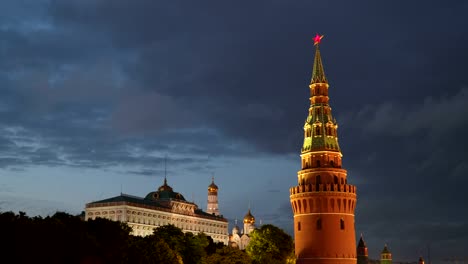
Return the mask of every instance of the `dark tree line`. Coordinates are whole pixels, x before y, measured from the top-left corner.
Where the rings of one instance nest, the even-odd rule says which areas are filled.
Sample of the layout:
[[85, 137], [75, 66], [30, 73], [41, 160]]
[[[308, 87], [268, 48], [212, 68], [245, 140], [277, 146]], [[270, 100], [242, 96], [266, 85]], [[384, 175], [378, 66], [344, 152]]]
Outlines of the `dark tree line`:
[[[10, 212], [0, 213], [0, 230], [2, 259], [8, 259], [7, 263], [142, 263], [183, 264], [202, 264], [221, 263], [231, 264], [258, 263], [261, 254], [272, 254], [272, 252], [256, 252], [252, 249], [249, 253], [228, 247], [220, 243], [214, 243], [212, 239], [202, 233], [197, 235], [190, 233], [183, 233], [182, 230], [172, 225], [168, 225], [157, 228], [152, 235], [144, 237], [130, 235], [132, 229], [124, 223], [98, 218], [96, 220], [82, 221], [79, 217], [59, 212], [49, 217], [28, 217], [23, 211], [18, 214]], [[291, 237], [286, 234], [286, 241], [283, 231], [275, 227], [275, 232], [280, 232], [278, 243], [290, 245], [292, 241]], [[290, 247], [286, 246], [287, 253], [277, 253], [275, 257], [290, 256]], [[263, 244], [264, 239], [256, 238], [253, 245]], [[282, 261], [274, 263], [286, 263], [286, 259]]]

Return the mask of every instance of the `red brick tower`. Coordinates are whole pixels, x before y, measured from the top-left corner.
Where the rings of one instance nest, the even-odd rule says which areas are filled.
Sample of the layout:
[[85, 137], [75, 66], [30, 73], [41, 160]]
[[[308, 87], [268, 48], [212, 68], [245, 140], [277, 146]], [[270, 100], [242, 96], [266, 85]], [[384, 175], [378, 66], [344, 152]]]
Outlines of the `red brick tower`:
[[325, 75], [320, 54], [319, 45], [321, 38], [318, 34], [314, 39], [316, 48], [310, 91], [310, 106], [304, 128], [304, 142], [301, 153], [301, 160], [302, 168], [298, 173], [298, 186], [290, 188], [290, 199], [294, 215], [295, 252], [297, 259], [297, 264], [311, 263], [316, 264], [357, 264], [354, 219], [354, 213], [356, 202], [356, 187], [347, 183], [347, 171], [342, 168], [342, 155], [338, 142], [337, 130], [338, 126], [336, 121], [332, 116], [328, 93], [329, 85]]

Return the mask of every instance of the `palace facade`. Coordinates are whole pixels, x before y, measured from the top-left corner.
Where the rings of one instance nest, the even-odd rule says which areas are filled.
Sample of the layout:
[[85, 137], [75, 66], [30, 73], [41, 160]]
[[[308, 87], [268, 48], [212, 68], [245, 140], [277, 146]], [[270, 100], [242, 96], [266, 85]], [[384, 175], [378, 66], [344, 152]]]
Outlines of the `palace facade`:
[[155, 191], [148, 193], [145, 197], [141, 197], [124, 194], [114, 197], [86, 204], [85, 211], [85, 220], [98, 218], [99, 217], [126, 223], [132, 228], [133, 235], [144, 236], [152, 234], [154, 229], [164, 225], [172, 224], [186, 232], [197, 234], [202, 232], [217, 242], [228, 244], [228, 220], [219, 214], [217, 199], [218, 188], [214, 183], [214, 179], [208, 188], [208, 211], [209, 213], [203, 211], [194, 203], [187, 201], [182, 194], [174, 191], [167, 183], [166, 177], [163, 184]]

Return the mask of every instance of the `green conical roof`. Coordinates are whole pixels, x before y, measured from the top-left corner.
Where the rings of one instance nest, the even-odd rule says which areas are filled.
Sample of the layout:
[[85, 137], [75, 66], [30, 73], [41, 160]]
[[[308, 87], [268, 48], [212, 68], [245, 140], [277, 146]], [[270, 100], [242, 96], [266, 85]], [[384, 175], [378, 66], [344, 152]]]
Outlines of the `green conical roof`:
[[382, 249], [382, 254], [390, 254], [391, 253], [388, 249], [387, 245], [385, 244], [383, 251]]
[[313, 69], [311, 83], [328, 83], [326, 78], [325, 75], [321, 57], [319, 48], [319, 44], [316, 45], [316, 50], [315, 55]]

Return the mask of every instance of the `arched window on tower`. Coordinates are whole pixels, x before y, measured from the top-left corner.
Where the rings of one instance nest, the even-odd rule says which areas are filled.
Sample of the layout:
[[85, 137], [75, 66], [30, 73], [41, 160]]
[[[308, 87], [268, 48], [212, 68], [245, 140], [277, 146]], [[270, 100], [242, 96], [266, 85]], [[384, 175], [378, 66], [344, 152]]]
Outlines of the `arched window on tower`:
[[343, 219], [340, 219], [340, 229], [343, 230], [345, 229], [345, 224]]
[[334, 177], [334, 184], [338, 184], [338, 178], [335, 174]]
[[320, 160], [317, 160], [316, 162], [316, 166], [319, 167], [320, 167]]

